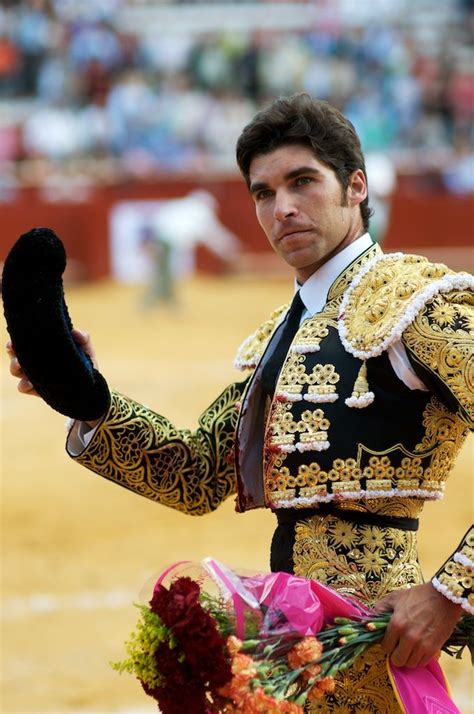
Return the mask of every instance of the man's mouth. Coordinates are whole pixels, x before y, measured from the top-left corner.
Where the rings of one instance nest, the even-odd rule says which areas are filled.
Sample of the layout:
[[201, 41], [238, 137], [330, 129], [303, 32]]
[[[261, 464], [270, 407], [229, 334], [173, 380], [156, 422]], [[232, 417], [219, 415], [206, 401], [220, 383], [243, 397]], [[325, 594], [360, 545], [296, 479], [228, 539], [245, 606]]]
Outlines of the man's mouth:
[[286, 239], [298, 238], [302, 235], [308, 232], [309, 232], [310, 229], [300, 228], [296, 228], [298, 229], [293, 229], [282, 234], [278, 239], [279, 242], [283, 241]]

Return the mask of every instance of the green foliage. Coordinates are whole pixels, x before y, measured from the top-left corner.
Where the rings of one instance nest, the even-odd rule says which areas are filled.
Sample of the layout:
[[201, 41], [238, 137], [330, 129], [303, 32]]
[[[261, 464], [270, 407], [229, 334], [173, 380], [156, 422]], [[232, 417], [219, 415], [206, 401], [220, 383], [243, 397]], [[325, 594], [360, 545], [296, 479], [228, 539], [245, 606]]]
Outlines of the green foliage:
[[452, 634], [447, 642], [442, 649], [448, 654], [458, 659], [462, 658], [465, 647], [469, 650], [472, 664], [474, 665], [474, 616], [470, 614], [464, 614], [458, 622]]
[[126, 660], [119, 662], [114, 662], [110, 665], [119, 673], [126, 672], [136, 675], [142, 682], [152, 688], [163, 685], [162, 678], [156, 668], [155, 654], [160, 644], [167, 643], [171, 650], [176, 646], [176, 641], [171, 631], [162, 622], [158, 616], [145, 605], [136, 605], [140, 612], [141, 617], [130, 637], [125, 643], [126, 650], [129, 656]]

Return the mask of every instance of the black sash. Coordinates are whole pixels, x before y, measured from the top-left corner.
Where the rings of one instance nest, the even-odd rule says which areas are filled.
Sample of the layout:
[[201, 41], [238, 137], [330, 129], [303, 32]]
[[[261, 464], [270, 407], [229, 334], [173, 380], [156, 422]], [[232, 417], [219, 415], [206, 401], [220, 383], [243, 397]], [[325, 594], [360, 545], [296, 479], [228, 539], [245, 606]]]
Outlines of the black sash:
[[375, 513], [345, 510], [338, 508], [331, 504], [322, 503], [317, 508], [295, 509], [278, 509], [274, 511], [278, 521], [278, 525], [272, 538], [270, 564], [272, 572], [282, 571], [289, 573], [294, 573], [293, 552], [295, 537], [295, 526], [297, 522], [310, 518], [316, 515], [332, 515], [349, 522], [364, 525], [373, 525], [383, 528], [394, 528], [406, 531], [418, 531], [419, 520], [415, 518], [388, 516]]

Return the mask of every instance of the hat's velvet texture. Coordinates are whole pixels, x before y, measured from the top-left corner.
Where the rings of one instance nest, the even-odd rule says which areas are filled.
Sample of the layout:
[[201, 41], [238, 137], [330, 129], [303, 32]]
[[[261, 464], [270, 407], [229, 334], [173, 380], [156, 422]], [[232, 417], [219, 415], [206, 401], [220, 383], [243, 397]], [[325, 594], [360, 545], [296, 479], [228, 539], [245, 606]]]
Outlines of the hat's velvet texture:
[[6, 322], [13, 346], [20, 364], [39, 395], [53, 408], [64, 415], [80, 420], [89, 421], [102, 417], [109, 408], [110, 396], [106, 381], [93, 366], [89, 357], [76, 344], [71, 336], [72, 324], [64, 298], [62, 275], [66, 265], [66, 255], [63, 244], [51, 229], [39, 227], [23, 234], [12, 247], [5, 261], [2, 279], [2, 293]]

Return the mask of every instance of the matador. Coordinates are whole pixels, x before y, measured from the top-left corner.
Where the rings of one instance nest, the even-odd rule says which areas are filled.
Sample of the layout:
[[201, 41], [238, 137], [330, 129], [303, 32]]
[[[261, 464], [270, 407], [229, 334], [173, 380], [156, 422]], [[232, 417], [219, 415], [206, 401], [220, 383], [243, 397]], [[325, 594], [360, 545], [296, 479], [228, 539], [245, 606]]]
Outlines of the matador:
[[[449, 635], [463, 611], [474, 612], [472, 589], [474, 530], [470, 529], [434, 576], [424, 584], [417, 556], [417, 528], [425, 501], [441, 499], [452, 465], [474, 421], [473, 384], [473, 277], [414, 254], [386, 254], [370, 239], [368, 195], [363, 154], [355, 130], [345, 117], [328, 104], [300, 94], [278, 100], [260, 112], [242, 132], [237, 145], [237, 160], [255, 205], [257, 218], [273, 249], [295, 270], [295, 299], [274, 312], [239, 348], [235, 364], [246, 376], [232, 384], [202, 413], [197, 430], [178, 429], [166, 418], [111, 388], [97, 415], [72, 421], [67, 442], [68, 453], [77, 463], [138, 494], [193, 516], [208, 513], [234, 494], [238, 513], [261, 507], [273, 510], [277, 523], [271, 546], [271, 568], [321, 581], [372, 606], [394, 610], [383, 645], [370, 648], [353, 666], [336, 677], [336, 690], [311, 711], [390, 713], [401, 711], [384, 667], [387, 655], [400, 666], [424, 665]], [[30, 375], [14, 345], [12, 372], [20, 378], [21, 391], [41, 392], [41, 381], [27, 380]], [[402, 614], [416, 606], [427, 634], [421, 639], [413, 636], [414, 624]], [[82, 347], [91, 356], [93, 351], [86, 339]]]

